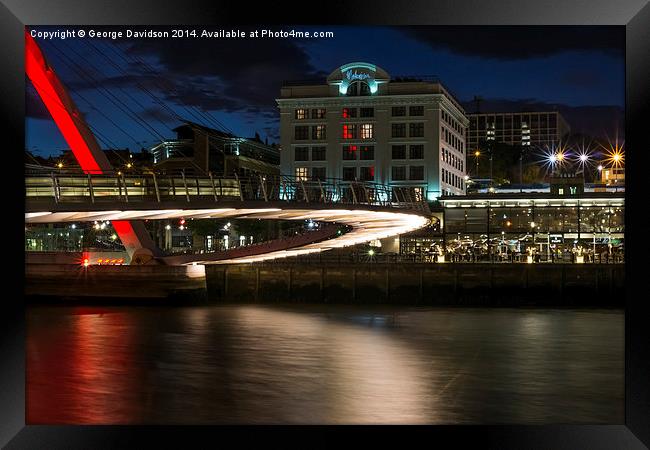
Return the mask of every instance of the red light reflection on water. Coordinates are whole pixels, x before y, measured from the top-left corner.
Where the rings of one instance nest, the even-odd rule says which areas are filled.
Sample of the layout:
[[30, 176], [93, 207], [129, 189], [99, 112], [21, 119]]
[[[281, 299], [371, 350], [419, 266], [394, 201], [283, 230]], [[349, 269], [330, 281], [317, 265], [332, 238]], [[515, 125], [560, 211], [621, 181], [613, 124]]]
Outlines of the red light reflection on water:
[[127, 315], [94, 308], [75, 308], [69, 315], [52, 314], [51, 319], [59, 323], [47, 328], [48, 315], [28, 319], [28, 328], [39, 328], [39, 333], [27, 332], [26, 387], [26, 420], [28, 424], [54, 423], [63, 424], [106, 423], [127, 423], [127, 418], [133, 420], [134, 412], [126, 410], [133, 402], [127, 398], [137, 393], [137, 388], [132, 382], [136, 377], [122, 376], [138, 370], [132, 366], [134, 330]]

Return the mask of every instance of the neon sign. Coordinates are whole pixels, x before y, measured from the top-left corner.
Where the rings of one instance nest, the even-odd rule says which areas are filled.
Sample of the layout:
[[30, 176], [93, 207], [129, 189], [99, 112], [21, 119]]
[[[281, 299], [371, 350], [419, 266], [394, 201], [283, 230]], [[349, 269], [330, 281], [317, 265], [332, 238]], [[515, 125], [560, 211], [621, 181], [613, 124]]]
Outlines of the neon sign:
[[339, 84], [339, 93], [343, 95], [347, 94], [348, 87], [355, 81], [364, 81], [368, 84], [371, 95], [372, 94], [376, 93], [378, 89], [378, 83], [375, 79], [376, 66], [365, 63], [352, 63], [340, 67], [340, 70], [343, 75], [343, 79]]
[[366, 80], [370, 78], [370, 74], [366, 73], [360, 73], [356, 71], [351, 70], [347, 70], [345, 73], [346, 78], [350, 81], [361, 80]]

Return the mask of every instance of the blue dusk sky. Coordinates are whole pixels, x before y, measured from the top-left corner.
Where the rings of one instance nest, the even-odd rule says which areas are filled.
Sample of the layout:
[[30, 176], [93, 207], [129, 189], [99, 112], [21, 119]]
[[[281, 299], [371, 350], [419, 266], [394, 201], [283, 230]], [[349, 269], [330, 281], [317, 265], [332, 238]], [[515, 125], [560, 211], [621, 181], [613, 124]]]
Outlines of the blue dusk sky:
[[[271, 142], [279, 142], [279, 116], [275, 102], [284, 81], [323, 78], [339, 66], [352, 61], [366, 61], [381, 67], [393, 76], [420, 75], [437, 76], [471, 113], [475, 110], [473, 96], [482, 96], [481, 111], [560, 110], [574, 131], [597, 137], [622, 137], [624, 132], [624, 50], [625, 36], [623, 27], [404, 27], [288, 26], [274, 29], [335, 32], [331, 38], [183, 39], [37, 39], [48, 61], [60, 77], [93, 130], [103, 148], [130, 148], [133, 152], [175, 135], [171, 129], [180, 124], [179, 117], [228, 130], [240, 136], [253, 136], [256, 132]], [[68, 147], [30, 83], [26, 79], [26, 149], [46, 158]], [[34, 27], [37, 31], [52, 31], [66, 27]]]

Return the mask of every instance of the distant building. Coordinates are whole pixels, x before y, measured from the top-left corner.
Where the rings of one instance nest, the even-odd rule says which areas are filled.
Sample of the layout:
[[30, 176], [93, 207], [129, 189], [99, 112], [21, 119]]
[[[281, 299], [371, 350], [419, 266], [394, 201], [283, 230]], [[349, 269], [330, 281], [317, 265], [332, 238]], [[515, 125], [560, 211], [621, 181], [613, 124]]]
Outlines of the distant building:
[[164, 171], [185, 170], [188, 174], [212, 172], [216, 176], [231, 176], [235, 174], [242, 176], [247, 176], [255, 174], [279, 174], [280, 153], [278, 147], [262, 141], [258, 135], [252, 138], [243, 138], [188, 121], [173, 130], [178, 134], [176, 139], [163, 141], [150, 149], [152, 155], [155, 168]]
[[622, 167], [609, 167], [603, 168], [600, 172], [600, 182], [607, 186], [613, 186], [617, 185], [623, 187], [624, 187], [625, 183], [625, 169]]
[[37, 155], [26, 149], [25, 150], [24, 157], [24, 161], [27, 166], [48, 166], [52, 165], [51, 159], [41, 157], [41, 156]]
[[550, 193], [559, 196], [575, 197], [583, 194], [585, 190], [585, 185], [583, 177], [572, 173], [566, 173], [564, 174], [559, 174], [550, 178]]
[[337, 68], [323, 81], [286, 82], [277, 101], [280, 110], [281, 160], [281, 173], [303, 179], [339, 178], [345, 180], [371, 181], [403, 187], [411, 187], [415, 198], [433, 199], [441, 195], [461, 195], [465, 193], [466, 157], [466, 130], [469, 123], [459, 102], [438, 80], [428, 77], [393, 78], [384, 70], [371, 63], [355, 62]]
[[[503, 192], [472, 194], [464, 196], [443, 196], [438, 200], [441, 207], [433, 211], [432, 224], [429, 228], [400, 236], [400, 253], [414, 256], [415, 260], [434, 261], [444, 254], [446, 261], [509, 261], [529, 262], [528, 255], [535, 262], [623, 262], [625, 234], [625, 194], [621, 192], [577, 192], [571, 195], [571, 177], [561, 178], [567, 182], [568, 190], [560, 194], [561, 182], [556, 183], [555, 192]], [[575, 259], [578, 255], [583, 257], [581, 261]]]
[[[144, 150], [140, 152], [132, 152], [127, 149], [103, 149], [105, 155], [115, 170], [144, 169], [150, 169], [152, 166], [152, 159], [150, 154]], [[25, 163], [33, 167], [38, 166], [50, 167], [65, 170], [81, 170], [81, 169], [76, 157], [70, 149], [63, 149], [59, 155], [46, 158], [31, 155], [31, 153], [27, 152]]]
[[570, 133], [570, 127], [560, 113], [556, 111], [546, 112], [517, 112], [495, 113], [474, 113], [468, 114], [469, 121], [468, 144], [470, 151], [483, 148], [490, 142], [496, 142], [516, 146], [525, 146], [542, 147], [556, 145]]

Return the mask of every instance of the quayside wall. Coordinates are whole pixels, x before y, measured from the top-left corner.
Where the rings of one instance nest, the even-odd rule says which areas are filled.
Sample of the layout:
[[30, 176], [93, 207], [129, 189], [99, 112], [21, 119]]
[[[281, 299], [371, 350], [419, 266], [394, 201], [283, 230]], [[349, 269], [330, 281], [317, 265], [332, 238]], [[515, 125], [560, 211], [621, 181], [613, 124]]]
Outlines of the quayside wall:
[[208, 297], [212, 301], [235, 302], [284, 302], [369, 304], [374, 303], [421, 305], [516, 305], [520, 304], [582, 306], [624, 306], [625, 290], [625, 266], [621, 264], [586, 265], [580, 264], [466, 264], [459, 263], [430, 264], [385, 264], [373, 263], [349, 265], [329, 264], [296, 264], [275, 262], [250, 265], [218, 265], [206, 266], [206, 282]]
[[426, 263], [394, 264], [372, 263], [336, 264], [327, 263], [305, 264], [276, 261], [256, 264], [165, 266], [81, 266], [77, 264], [26, 264], [24, 290], [28, 297], [68, 298], [91, 302], [97, 299], [134, 300], [153, 301], [162, 299], [195, 300], [212, 303], [273, 302], [317, 303], [436, 305], [514, 306], [523, 305], [624, 307], [625, 294], [625, 266], [621, 264], [498, 264]]

